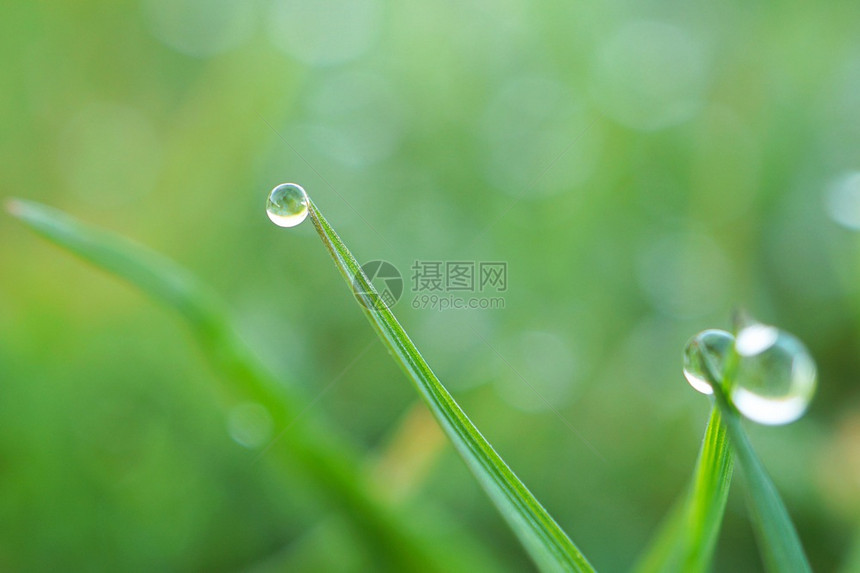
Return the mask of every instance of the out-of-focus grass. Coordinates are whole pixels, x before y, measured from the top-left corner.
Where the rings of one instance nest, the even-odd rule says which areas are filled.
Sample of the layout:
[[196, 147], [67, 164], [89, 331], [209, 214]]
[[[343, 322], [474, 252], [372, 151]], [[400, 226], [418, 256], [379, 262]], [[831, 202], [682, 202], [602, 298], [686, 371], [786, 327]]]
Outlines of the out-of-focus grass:
[[728, 401], [722, 389], [718, 387], [714, 391], [716, 402], [722, 415], [726, 420], [727, 432], [736, 451], [739, 462], [745, 473], [749, 489], [748, 503], [764, 562], [768, 570], [772, 572], [790, 571], [807, 572], [811, 570], [800, 539], [784, 504], [772, 481], [752, 448], [748, 438], [741, 425], [739, 414]]
[[358, 301], [375, 331], [388, 348], [397, 363], [411, 380], [448, 438], [538, 567], [544, 571], [561, 571], [594, 572], [593, 568], [587, 559], [547, 511], [514, 473], [461, 408], [435, 374], [379, 294], [357, 260], [313, 202], [308, 199], [309, 215], [320, 238], [342, 276], [357, 295]]
[[733, 470], [733, 455], [719, 411], [715, 405], [708, 422], [689, 492], [672, 508], [648, 549], [639, 562], [636, 570], [642, 573], [665, 571], [710, 571], [731, 482]]
[[[807, 341], [820, 367], [821, 389], [807, 417], [786, 429], [750, 428], [750, 436], [793, 516], [814, 570], [837, 570], [860, 516], [855, 435], [840, 428], [858, 416], [857, 232], [835, 220], [827, 200], [843, 177], [859, 169], [860, 125], [857, 108], [859, 7], [853, 3], [740, 5], [536, 2], [429, 4], [354, 1], [358, 16], [297, 53], [294, 33], [272, 12], [281, 2], [251, 4], [247, 33], [233, 36], [218, 23], [178, 26], [179, 38], [236, 38], [217, 53], [183, 53], [150, 9], [159, 2], [84, 0], [60, 6], [12, 1], [0, 22], [0, 125], [0, 193], [49, 203], [167, 253], [234, 303], [242, 334], [275, 369], [314, 396], [352, 362], [368, 344], [367, 324], [319, 256], [309, 229], [285, 241], [261, 211], [265, 190], [286, 179], [305, 184], [358, 252], [395, 263], [408, 281], [414, 260], [505, 260], [511, 277], [504, 310], [437, 313], [397, 305], [398, 316], [466, 411], [601, 570], [624, 569], [635, 558], [688, 478], [708, 406], [684, 386], [677, 355], [690, 333], [723, 321], [732, 304], [742, 304]], [[207, 371], [185, 336], [137, 296], [45, 247], [0, 217], [0, 525], [0, 565], [7, 569], [206, 569], [250, 562], [301, 536], [322, 509], [297, 478], [295, 502], [279, 497], [280, 483], [228, 439]], [[382, 350], [374, 346], [317, 405], [372, 453], [415, 398], [410, 388], [388, 383], [400, 375]], [[435, 499], [485, 537], [515, 569], [527, 560], [452, 452], [445, 452], [414, 500]], [[731, 494], [716, 554], [716, 570], [757, 571], [757, 550], [741, 497]], [[471, 330], [481, 333], [534, 385], [557, 379], [555, 406], [608, 460], [585, 473], [579, 464], [594, 455], [554, 414], [523, 398], [520, 379]], [[696, 103], [678, 123], [652, 129], [633, 126], [643, 87], [661, 116], [683, 99]], [[526, 350], [535, 338], [553, 340], [553, 354], [536, 359]], [[190, 14], [226, 14], [225, 5], [188, 3]], [[638, 54], [646, 61], [629, 74], [619, 54]], [[334, 45], [343, 57], [333, 62], [318, 57]]]
[[[13, 200], [8, 202], [7, 210], [44, 237], [99, 267], [126, 280], [185, 318], [201, 345], [228, 381], [220, 390], [229, 405], [249, 401], [263, 408], [275, 433], [264, 443], [254, 446], [263, 448], [261, 456], [272, 450], [281, 453], [279, 460], [284, 467], [298, 466], [298, 470], [308, 475], [329, 500], [346, 513], [353, 526], [353, 533], [363, 539], [365, 546], [372, 548], [378, 566], [395, 570], [471, 570], [496, 566], [486, 553], [472, 545], [473, 558], [467, 558], [461, 552], [470, 552], [469, 536], [460, 536], [459, 540], [449, 539], [445, 550], [424, 538], [411, 524], [422, 519], [421, 513], [399, 517], [375, 497], [364, 481], [360, 463], [338, 434], [327, 426], [312, 409], [313, 400], [301, 396], [292, 385], [279, 382], [240, 340], [222, 303], [205, 287], [172, 262], [124, 239], [87, 226], [54, 209], [29, 201]], [[452, 542], [460, 551], [450, 552]]]
[[[357, 464], [326, 435], [326, 430], [301, 419], [313, 403], [281, 390], [238, 339], [223, 309], [210, 292], [171, 262], [119, 238], [85, 226], [52, 209], [27, 201], [9, 201], [7, 210], [50, 240], [91, 262], [122, 277], [186, 317], [203, 346], [233, 381], [231, 393], [262, 402], [268, 417], [273, 411], [275, 428], [283, 427], [265, 449], [286, 445], [304, 470], [318, 481], [330, 498], [346, 510], [356, 531], [386, 565], [401, 570], [430, 570], [434, 568], [475, 570], [465, 553], [469, 544], [458, 543], [459, 552], [439, 551], [442, 545], [427, 543], [413, 532], [417, 516], [414, 511], [407, 522], [397, 523], [384, 507], [369, 495], [358, 478]], [[537, 565], [544, 570], [594, 571], [586, 558], [493, 449], [434, 374], [386, 304], [379, 304], [379, 295], [348, 248], [313, 203], [305, 197], [314, 226], [341, 274], [356, 292], [370, 322], [419, 391], [447, 435]], [[771, 571], [810, 570], [802, 545], [778, 493], [751, 447], [734, 408], [725, 397], [719, 381], [731, 384], [732, 366], [724, 374], [708, 370], [715, 399], [687, 502], [674, 508], [637, 569], [643, 571], [681, 570], [702, 571], [709, 570], [728, 494], [733, 463], [726, 432], [738, 448], [751, 485], [750, 503], [765, 562]], [[306, 550], [289, 547], [253, 566], [257, 570], [291, 568]], [[341, 540], [325, 541], [332, 533], [324, 526], [306, 537], [342, 549]], [[342, 569], [360, 567], [339, 561], [344, 552], [339, 550], [337, 559], [324, 567]], [[312, 554], [310, 567], [322, 567]], [[481, 568], [490, 567], [492, 560], [487, 558]], [[300, 421], [301, 427], [288, 433]]]

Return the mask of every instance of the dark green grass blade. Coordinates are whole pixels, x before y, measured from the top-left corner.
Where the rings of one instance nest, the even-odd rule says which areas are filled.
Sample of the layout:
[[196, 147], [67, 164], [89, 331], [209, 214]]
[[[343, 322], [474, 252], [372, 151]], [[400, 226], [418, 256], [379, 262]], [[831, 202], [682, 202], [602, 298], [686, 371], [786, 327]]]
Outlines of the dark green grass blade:
[[417, 571], [434, 570], [446, 571], [456, 566], [456, 561], [441, 547], [431, 546], [414, 533], [408, 522], [395, 516], [368, 492], [360, 477], [362, 473], [360, 460], [342, 441], [304, 409], [308, 401], [293, 388], [278, 382], [256, 358], [235, 332], [224, 306], [215, 295], [186, 271], [171, 261], [130, 241], [79, 222], [59, 211], [30, 201], [17, 200], [8, 202], [8, 211], [47, 239], [105, 270], [125, 279], [168, 307], [180, 312], [191, 325], [195, 335], [217, 367], [226, 374], [230, 383], [219, 390], [230, 399], [254, 400], [266, 405], [272, 415], [275, 428], [292, 427], [271, 449], [285, 454], [278, 459], [291, 466], [298, 465], [330, 499], [351, 518], [355, 531], [384, 563], [395, 570]]
[[669, 571], [709, 571], [715, 549], [729, 491], [733, 472], [732, 452], [720, 414], [719, 409], [715, 407], [712, 411], [700, 451], [690, 490], [672, 509], [644, 557], [640, 561], [635, 571], [642, 573]]
[[[531, 493], [514, 474], [470, 420], [435, 375], [389, 309], [383, 305], [371, 310], [373, 300], [362, 305], [369, 320], [398, 363], [412, 381], [455, 447], [538, 566], [547, 571], [594, 571], [588, 561]], [[310, 215], [314, 225], [342, 275], [350, 286], [355, 279], [362, 292], [376, 294], [374, 287], [362, 272], [357, 261], [313, 203], [310, 201]]]
[[743, 470], [749, 490], [747, 498], [764, 563], [770, 572], [807, 572], [811, 569], [796, 530], [784, 505], [775, 487], [755, 452], [742, 426], [738, 412], [728, 401], [722, 389], [716, 384], [714, 395], [736, 453], [737, 459]]

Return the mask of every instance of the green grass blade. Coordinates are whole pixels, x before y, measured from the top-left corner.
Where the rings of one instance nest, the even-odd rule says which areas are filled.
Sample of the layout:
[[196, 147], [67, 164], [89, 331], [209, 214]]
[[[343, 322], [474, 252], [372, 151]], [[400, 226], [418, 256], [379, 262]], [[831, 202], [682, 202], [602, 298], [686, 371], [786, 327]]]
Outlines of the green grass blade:
[[[363, 304], [363, 308], [369, 320], [398, 363], [415, 384], [419, 393], [426, 402], [450, 440], [538, 566], [544, 571], [594, 571], [588, 561], [559, 526], [489, 444], [434, 374], [409, 337], [388, 308], [381, 304], [378, 308]], [[377, 294], [373, 286], [361, 270], [358, 262], [311, 200], [310, 215], [315, 228], [347, 283], [351, 285], [355, 279], [363, 292]]]
[[715, 549], [729, 491], [733, 472], [733, 460], [732, 449], [726, 434], [726, 427], [722, 422], [719, 409], [715, 407], [712, 412], [703, 443], [693, 483], [687, 522], [688, 531], [683, 571], [707, 571], [710, 567]]
[[208, 343], [224, 325], [223, 310], [211, 292], [196, 281], [185, 270], [169, 260], [113, 234], [95, 228], [77, 221], [59, 210], [31, 201], [16, 199], [8, 201], [6, 205], [8, 212], [51, 241], [99, 267], [124, 278], [157, 300], [178, 311], [193, 325], [197, 333], [207, 338]]
[[715, 549], [729, 491], [733, 470], [732, 450], [727, 437], [725, 425], [721, 421], [719, 409], [715, 407], [712, 411], [703, 440], [690, 489], [681, 502], [676, 503], [645, 555], [640, 561], [636, 569], [639, 573], [654, 573], [662, 571], [688, 571], [693, 572], [709, 570]]
[[715, 385], [714, 396], [720, 410], [739, 463], [743, 469], [749, 489], [748, 502], [764, 563], [770, 572], [809, 572], [811, 569], [796, 530], [786, 509], [775, 487], [754, 450], [742, 426], [738, 412], [728, 401], [720, 385]]
[[105, 270], [126, 280], [185, 317], [217, 368], [226, 374], [232, 384], [219, 389], [229, 398], [261, 402], [269, 409], [276, 429], [292, 426], [273, 447], [273, 451], [283, 451], [284, 464], [299, 465], [328, 498], [352, 520], [354, 529], [382, 561], [395, 569], [407, 571], [450, 570], [457, 567], [454, 557], [446, 554], [444, 548], [432, 546], [414, 532], [408, 522], [381, 505], [362, 482], [362, 464], [356, 455], [321, 422], [305, 412], [306, 399], [295, 390], [277, 381], [236, 334], [225, 308], [218, 298], [185, 270], [166, 258], [116, 235], [86, 225], [55, 209], [31, 201], [15, 200], [7, 204], [9, 212], [47, 239]]

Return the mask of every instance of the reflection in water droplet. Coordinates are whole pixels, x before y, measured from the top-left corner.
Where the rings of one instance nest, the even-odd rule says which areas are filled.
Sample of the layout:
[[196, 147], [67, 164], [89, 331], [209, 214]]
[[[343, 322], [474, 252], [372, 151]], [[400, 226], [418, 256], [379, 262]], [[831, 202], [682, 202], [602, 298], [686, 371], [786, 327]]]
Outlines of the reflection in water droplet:
[[816, 367], [806, 348], [795, 336], [774, 327], [758, 324], [754, 324], [739, 331], [735, 347], [738, 355], [738, 360], [734, 383], [731, 389], [731, 398], [738, 410], [749, 419], [764, 424], [775, 425], [793, 422], [805, 412], [816, 388]]
[[[711, 329], [699, 333], [688, 342], [684, 352], [684, 365], [683, 369], [684, 375], [692, 387], [703, 394], [712, 394], [713, 390], [709, 378], [708, 370], [719, 376], [721, 381], [726, 359], [734, 342], [734, 337], [726, 331]], [[705, 361], [708, 361], [710, 368], [707, 367]]]
[[239, 404], [230, 410], [227, 421], [228, 431], [232, 439], [239, 444], [247, 448], [258, 448], [267, 442], [272, 435], [273, 422], [269, 411], [259, 403], [248, 402]]
[[301, 186], [291, 183], [284, 183], [274, 188], [269, 195], [266, 208], [268, 216], [272, 222], [281, 227], [293, 227], [304, 221], [308, 214], [309, 201], [306, 192]]

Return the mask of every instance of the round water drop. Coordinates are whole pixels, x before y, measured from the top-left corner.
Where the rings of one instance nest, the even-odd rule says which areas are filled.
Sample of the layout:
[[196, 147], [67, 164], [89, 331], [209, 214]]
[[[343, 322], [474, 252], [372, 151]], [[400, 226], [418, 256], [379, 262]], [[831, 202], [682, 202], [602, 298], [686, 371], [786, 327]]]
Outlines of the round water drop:
[[738, 358], [735, 380], [730, 392], [733, 403], [744, 416], [759, 423], [771, 425], [787, 424], [796, 420], [805, 412], [816, 388], [816, 365], [804, 345], [795, 336], [771, 326], [760, 324], [753, 324], [742, 329], [738, 334], [735, 346]]
[[713, 394], [713, 389], [710, 381], [712, 377], [710, 372], [719, 377], [717, 381], [721, 382], [726, 360], [734, 342], [734, 338], [729, 332], [715, 329], [711, 329], [700, 332], [688, 342], [684, 352], [684, 362], [683, 373], [687, 380], [693, 388], [704, 394]]
[[299, 185], [292, 183], [285, 183], [277, 186], [272, 190], [267, 200], [267, 214], [271, 221], [280, 227], [293, 227], [303, 222], [307, 218], [309, 207], [309, 199], [304, 189]]

